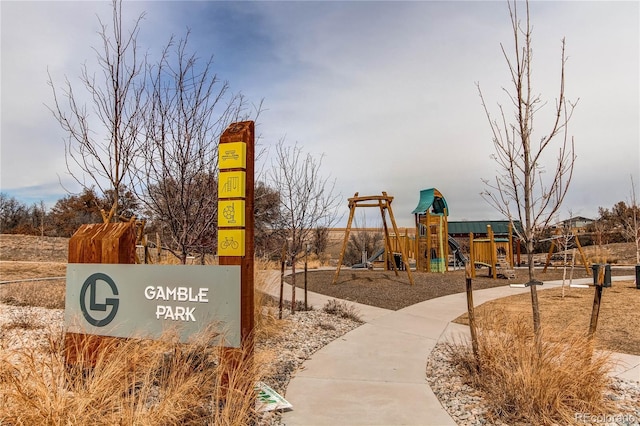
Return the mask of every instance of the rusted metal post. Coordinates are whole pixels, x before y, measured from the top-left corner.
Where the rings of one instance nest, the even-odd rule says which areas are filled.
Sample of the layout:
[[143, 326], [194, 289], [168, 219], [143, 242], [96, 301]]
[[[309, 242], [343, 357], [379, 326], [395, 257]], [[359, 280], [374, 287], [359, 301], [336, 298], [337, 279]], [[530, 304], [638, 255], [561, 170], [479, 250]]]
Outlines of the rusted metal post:
[[475, 319], [473, 298], [472, 283], [471, 273], [472, 269], [472, 265], [467, 265], [465, 269], [466, 285], [466, 290], [468, 313], [470, 333], [471, 335], [472, 348], [476, 365], [478, 372], [480, 369], [480, 361], [478, 347], [477, 335]]
[[602, 295], [603, 285], [604, 287], [605, 270], [604, 265], [600, 265], [598, 272], [597, 279], [595, 287], [594, 299], [588, 337], [593, 338], [596, 332]]
[[309, 246], [310, 245], [306, 244], [305, 251], [304, 272], [304, 308], [306, 312], [308, 310], [307, 297], [307, 291], [308, 275], [307, 277], [308, 269], [308, 256]]
[[285, 270], [285, 266], [286, 258], [285, 260], [286, 252], [286, 242], [283, 247], [281, 259], [281, 267], [280, 282], [279, 305], [279, 319], [282, 319], [283, 305], [284, 278]]

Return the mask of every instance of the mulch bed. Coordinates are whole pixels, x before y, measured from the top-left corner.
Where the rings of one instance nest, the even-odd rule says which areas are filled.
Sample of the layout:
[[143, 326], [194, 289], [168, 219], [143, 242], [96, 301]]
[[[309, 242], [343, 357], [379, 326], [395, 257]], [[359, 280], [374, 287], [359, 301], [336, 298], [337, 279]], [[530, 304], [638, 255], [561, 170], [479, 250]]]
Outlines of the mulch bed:
[[[410, 284], [406, 271], [399, 271], [397, 277], [393, 271], [352, 269], [344, 266], [341, 270], [336, 285], [332, 284], [336, 272], [331, 270], [309, 270], [307, 276], [307, 290], [336, 298], [392, 310], [397, 310], [427, 300], [447, 295], [465, 291], [465, 272], [461, 270], [438, 273], [413, 272], [414, 286]], [[523, 283], [528, 281], [528, 271], [524, 269], [516, 270], [516, 279], [494, 279], [486, 277], [488, 270], [484, 269], [477, 272], [477, 276], [473, 281], [473, 290], [502, 286], [514, 283]], [[543, 281], [560, 280], [563, 273], [561, 269], [550, 270], [543, 274], [537, 270], [536, 279]], [[572, 275], [574, 279], [587, 277], [586, 271], [582, 268], [577, 268]], [[296, 273], [296, 287], [304, 288], [304, 273]], [[611, 275], [630, 275], [633, 271], [623, 271], [613, 270]], [[291, 277], [287, 277], [286, 281], [291, 283]]]

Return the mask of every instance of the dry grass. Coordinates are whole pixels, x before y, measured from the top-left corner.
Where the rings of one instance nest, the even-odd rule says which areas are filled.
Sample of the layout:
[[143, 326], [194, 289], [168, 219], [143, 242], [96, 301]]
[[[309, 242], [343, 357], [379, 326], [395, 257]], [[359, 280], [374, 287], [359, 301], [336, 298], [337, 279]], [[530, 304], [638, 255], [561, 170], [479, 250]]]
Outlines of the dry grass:
[[19, 235], [9, 234], [0, 234], [0, 260], [14, 260], [38, 262], [40, 261], [51, 262], [66, 262], [68, 258], [68, 246], [69, 238], [57, 237]]
[[82, 359], [76, 364], [69, 366], [65, 364], [62, 334], [51, 332], [47, 348], [33, 348], [16, 351], [0, 350], [0, 424], [133, 424], [146, 425], [169, 424], [207, 424], [234, 425], [250, 423], [256, 414], [254, 410], [255, 398], [254, 383], [259, 379], [258, 360], [251, 361], [245, 356], [236, 357], [231, 365], [219, 348], [206, 345], [211, 337], [210, 333], [204, 333], [189, 344], [180, 344], [169, 335], [158, 341], [111, 340], [99, 354], [92, 369], [87, 369]]
[[[70, 366], [65, 363], [64, 335], [61, 331], [41, 330], [47, 343], [26, 344], [18, 349], [2, 343], [2, 333], [13, 328], [28, 330], [42, 325], [28, 310], [23, 313], [13, 319], [0, 330], [0, 424], [134, 424], [139, 425], [188, 424], [245, 425], [257, 422], [255, 383], [272, 372], [265, 368], [273, 355], [267, 351], [255, 353], [252, 360], [247, 356], [248, 350], [233, 350], [207, 345], [216, 330], [205, 331], [188, 344], [180, 344], [169, 332], [158, 341], [123, 339], [109, 339], [90, 369], [85, 367], [93, 363], [82, 359]], [[65, 293], [65, 279], [57, 281], [39, 281], [0, 285], [0, 303], [64, 309]], [[0, 263], [0, 281], [66, 275], [66, 262], [26, 262], [13, 260]], [[258, 290], [266, 283], [256, 278], [255, 337], [262, 340], [281, 332], [282, 327], [270, 298]], [[7, 239], [17, 246], [17, 241], [30, 239], [2, 235], [3, 258], [24, 255], [24, 250], [4, 250]]]
[[[94, 363], [82, 358], [87, 350], [79, 348], [80, 359], [70, 367], [65, 364], [63, 333], [53, 331], [46, 332], [47, 346], [37, 345], [12, 350], [0, 345], [0, 424], [130, 424], [145, 425], [168, 424], [193, 424], [242, 425], [256, 423], [254, 384], [272, 372], [264, 368], [273, 355], [267, 351], [255, 353], [252, 360], [247, 356], [248, 350], [230, 350], [206, 344], [218, 333], [211, 330], [196, 337], [190, 344], [181, 344], [168, 332], [158, 341], [115, 339], [109, 339], [99, 352], [93, 368], [82, 368]], [[282, 328], [276, 318], [274, 308], [264, 304], [269, 300], [256, 291], [256, 335], [262, 338], [279, 333]], [[30, 316], [13, 319], [8, 326], [26, 329], [38, 324], [36, 320]]]
[[[608, 263], [622, 265], [635, 265], [636, 262], [635, 243], [613, 243], [601, 246], [596, 245], [584, 247], [584, 253], [590, 263]], [[575, 255], [578, 256], [577, 250]]]
[[546, 330], [542, 331], [542, 343], [538, 352], [529, 326], [530, 318], [500, 311], [486, 312], [478, 323], [478, 357], [476, 358], [468, 343], [450, 343], [447, 348], [449, 358], [469, 383], [483, 393], [484, 399], [490, 406], [490, 415], [508, 424], [534, 424], [539, 425], [576, 424], [575, 412], [608, 413], [612, 403], [603, 396], [609, 384], [610, 359], [607, 353], [593, 351], [592, 343], [581, 333], [575, 333], [570, 330], [553, 331], [554, 339], [548, 340]]
[[[595, 336], [595, 347], [617, 352], [640, 355], [640, 327], [638, 327], [638, 309], [640, 305], [640, 292], [631, 281], [614, 281], [611, 288], [603, 288], [598, 324]], [[589, 328], [594, 296], [594, 288], [571, 288], [565, 285], [565, 297], [563, 298], [561, 288], [539, 290], [538, 294], [542, 325], [546, 326], [548, 337], [557, 336], [556, 340], [563, 338], [565, 330], [575, 333], [586, 334]], [[531, 318], [531, 307], [530, 294], [528, 292], [500, 299], [492, 300], [474, 309], [476, 317], [483, 318], [498, 310], [513, 316]], [[453, 321], [462, 324], [468, 324], [467, 313]]]
[[38, 306], [53, 309], [64, 309], [65, 299], [65, 279], [51, 281], [40, 281], [0, 285], [0, 303], [9, 304], [19, 306]]
[[[65, 291], [65, 279], [21, 282], [9, 284], [0, 284], [0, 302], [20, 306], [40, 306], [52, 309], [64, 309]], [[43, 261], [39, 262], [23, 261], [0, 261], [0, 281], [7, 281], [54, 277], [64, 277], [66, 273], [66, 262], [57, 262]]]

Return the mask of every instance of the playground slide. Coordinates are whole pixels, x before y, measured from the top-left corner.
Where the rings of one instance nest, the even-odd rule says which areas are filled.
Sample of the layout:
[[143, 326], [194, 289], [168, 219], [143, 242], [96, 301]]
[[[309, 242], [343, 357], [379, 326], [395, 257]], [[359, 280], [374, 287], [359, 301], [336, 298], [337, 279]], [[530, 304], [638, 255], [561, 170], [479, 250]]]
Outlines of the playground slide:
[[351, 268], [366, 268], [368, 264], [372, 263], [373, 261], [383, 254], [385, 250], [384, 248], [381, 248], [377, 251], [368, 259], [366, 264], [361, 263], [352, 265]]
[[468, 263], [468, 258], [462, 253], [461, 248], [458, 243], [453, 237], [449, 236], [448, 237], [448, 243], [450, 247], [453, 251], [456, 261], [457, 261], [465, 265]]

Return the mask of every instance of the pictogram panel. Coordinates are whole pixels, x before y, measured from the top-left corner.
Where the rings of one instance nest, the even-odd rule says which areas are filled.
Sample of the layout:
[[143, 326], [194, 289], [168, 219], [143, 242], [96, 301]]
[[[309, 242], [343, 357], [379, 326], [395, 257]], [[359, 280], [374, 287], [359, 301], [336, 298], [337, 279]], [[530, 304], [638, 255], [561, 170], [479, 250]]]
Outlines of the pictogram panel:
[[218, 229], [218, 256], [245, 256], [245, 230], [237, 229]]
[[229, 143], [219, 144], [219, 151], [218, 164], [220, 170], [231, 169], [246, 169], [246, 143], [242, 142], [233, 142]]
[[246, 173], [243, 171], [221, 171], [219, 175], [218, 199], [233, 198], [245, 198], [246, 194]]
[[218, 205], [218, 227], [245, 227], [245, 202], [242, 200], [219, 200]]

